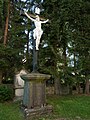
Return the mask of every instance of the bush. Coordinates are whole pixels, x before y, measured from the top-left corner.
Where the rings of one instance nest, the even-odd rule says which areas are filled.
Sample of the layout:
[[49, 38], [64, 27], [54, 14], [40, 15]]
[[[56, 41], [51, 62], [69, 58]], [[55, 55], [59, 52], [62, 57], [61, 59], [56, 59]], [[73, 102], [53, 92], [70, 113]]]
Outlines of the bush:
[[12, 100], [14, 95], [14, 91], [12, 87], [9, 85], [0, 85], [0, 102], [9, 101], [7, 100]]

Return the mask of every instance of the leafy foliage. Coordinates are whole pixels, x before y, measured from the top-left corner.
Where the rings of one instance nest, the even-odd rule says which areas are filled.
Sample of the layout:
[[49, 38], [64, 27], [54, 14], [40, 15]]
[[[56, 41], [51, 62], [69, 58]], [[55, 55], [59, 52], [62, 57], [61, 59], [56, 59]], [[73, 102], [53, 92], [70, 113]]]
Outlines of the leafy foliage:
[[10, 100], [14, 99], [13, 98], [14, 93], [13, 88], [7, 85], [0, 85], [0, 101], [2, 102]]
[[[59, 0], [47, 0], [43, 2], [42, 1], [42, 6], [45, 10], [40, 14], [44, 14], [41, 16], [45, 16], [45, 18], [49, 18], [49, 23], [46, 24], [42, 26], [44, 31], [41, 42], [40, 47], [40, 49], [38, 57], [38, 70], [39, 72], [52, 74], [55, 78], [59, 78], [60, 83], [63, 79], [65, 83], [72, 84], [78, 82], [83, 78], [85, 82], [88, 77], [89, 80], [90, 62], [90, 31], [90, 2], [87, 0]], [[31, 11], [32, 5], [34, 5], [36, 1], [36, 2], [41, 4], [41, 0], [33, 0], [32, 1], [26, 0], [27, 1], [14, 0], [10, 1], [10, 8], [9, 23], [7, 43], [6, 48], [3, 44], [3, 36], [4, 32], [3, 32], [5, 24], [5, 20], [7, 12], [7, 1], [9, 0], [4, 1], [0, 0], [0, 21], [1, 19], [0, 26], [1, 26], [0, 33], [0, 64], [0, 69], [8, 72], [8, 68], [9, 69], [14, 72], [15, 68], [19, 69], [24, 65], [29, 69], [31, 70], [32, 64], [32, 50], [29, 51], [30, 34], [29, 35], [31, 28], [32, 30], [31, 22], [22, 14], [20, 14], [23, 9], [24, 9], [33, 14], [33, 11]], [[24, 58], [26, 61], [23, 63]], [[26, 48], [25, 47], [26, 44]]]

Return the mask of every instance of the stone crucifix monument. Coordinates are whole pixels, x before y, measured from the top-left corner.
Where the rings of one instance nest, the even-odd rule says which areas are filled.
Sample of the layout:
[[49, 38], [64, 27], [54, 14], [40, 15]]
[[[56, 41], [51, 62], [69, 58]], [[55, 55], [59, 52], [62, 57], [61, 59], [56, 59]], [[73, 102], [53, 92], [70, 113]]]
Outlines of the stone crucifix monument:
[[44, 23], [48, 22], [49, 21], [48, 19], [46, 20], [41, 21], [39, 16], [40, 12], [40, 9], [37, 7], [36, 6], [35, 13], [35, 18], [34, 18], [25, 12], [24, 13], [29, 19], [33, 21], [35, 25], [35, 29], [33, 31], [34, 44], [32, 45], [34, 45], [33, 50], [33, 71], [30, 73], [23, 75], [21, 75], [21, 77], [24, 81], [25, 85], [24, 86], [24, 92], [22, 104], [22, 107], [24, 111], [26, 117], [32, 117], [32, 116], [44, 114], [49, 113], [52, 111], [52, 106], [48, 105], [46, 105], [46, 101], [45, 86], [45, 81], [49, 79], [50, 79], [51, 76], [46, 74], [42, 74], [37, 71], [37, 55], [39, 48], [40, 40], [43, 33], [43, 30], [41, 28], [41, 24]]
[[49, 20], [48, 19], [44, 21], [40, 21], [40, 19], [39, 15], [34, 16], [37, 18], [35, 19], [34, 19], [29, 15], [25, 12], [25, 14], [29, 19], [33, 21], [35, 25], [35, 29], [33, 31], [33, 37], [35, 41], [36, 39], [36, 50], [39, 50], [39, 46], [41, 37], [43, 33], [43, 30], [41, 28], [41, 24], [44, 23], [48, 22]]

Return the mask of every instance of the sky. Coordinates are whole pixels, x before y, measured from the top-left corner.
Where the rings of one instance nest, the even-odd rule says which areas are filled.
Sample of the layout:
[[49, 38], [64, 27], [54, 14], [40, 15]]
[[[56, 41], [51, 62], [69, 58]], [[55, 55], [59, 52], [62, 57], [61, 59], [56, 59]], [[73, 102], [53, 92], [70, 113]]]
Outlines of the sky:
[[[44, 0], [41, 0], [41, 2], [42, 4]], [[25, 0], [20, 0], [23, 1], [27, 1]], [[30, 0], [31, 3], [33, 0]]]

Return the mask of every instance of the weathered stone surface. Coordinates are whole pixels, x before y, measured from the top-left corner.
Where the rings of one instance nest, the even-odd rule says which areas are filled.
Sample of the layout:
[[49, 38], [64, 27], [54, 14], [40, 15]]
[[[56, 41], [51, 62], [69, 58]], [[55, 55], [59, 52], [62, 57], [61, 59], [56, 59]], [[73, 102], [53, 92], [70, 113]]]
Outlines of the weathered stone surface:
[[22, 75], [21, 74], [21, 78], [25, 81], [29, 81], [42, 82], [45, 80], [47, 80], [52, 76], [48, 75], [39, 73], [32, 73], [34, 72], [28, 74]]
[[46, 100], [44, 99], [46, 99], [45, 88], [45, 80], [49, 79], [50, 77], [50, 75], [43, 74], [37, 73], [29, 73], [31, 74], [22, 75], [21, 77], [25, 82], [24, 89], [23, 104], [26, 108], [31, 109], [31, 108], [44, 106], [46, 104]]
[[26, 74], [21, 76], [21, 77], [24, 81], [25, 83], [24, 88], [24, 92], [22, 104], [22, 108], [24, 112], [25, 119], [30, 120], [31, 120], [31, 117], [33, 117], [45, 114], [52, 112], [52, 106], [46, 106], [46, 100], [45, 85], [46, 87], [45, 81], [49, 79], [51, 76], [49, 75], [37, 73], [29, 73], [31, 74]]
[[16, 73], [14, 81], [14, 85], [15, 95], [14, 101], [16, 101], [20, 100], [21, 97], [21, 101], [22, 100], [24, 89], [24, 82], [22, 78], [21, 79], [20, 75], [27, 74], [26, 70], [22, 69], [21, 71]]
[[34, 118], [38, 117], [42, 115], [49, 114], [53, 111], [53, 107], [50, 105], [46, 105], [48, 106], [40, 107], [36, 107], [32, 109], [25, 109], [23, 110], [25, 119], [28, 120], [32, 120], [30, 119]]

